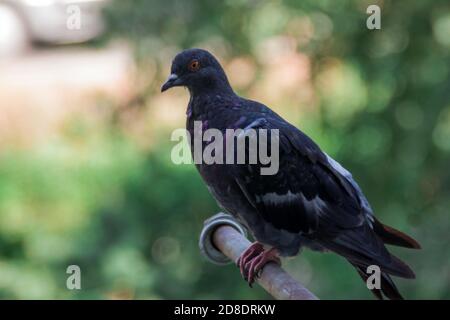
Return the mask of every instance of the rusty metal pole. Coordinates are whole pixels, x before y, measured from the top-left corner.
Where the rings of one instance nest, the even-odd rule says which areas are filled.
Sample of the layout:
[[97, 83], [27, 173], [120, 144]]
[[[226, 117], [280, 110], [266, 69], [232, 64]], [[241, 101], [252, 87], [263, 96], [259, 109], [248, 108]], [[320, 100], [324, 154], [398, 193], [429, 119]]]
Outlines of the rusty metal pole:
[[[205, 221], [205, 225], [200, 238], [200, 248], [204, 255], [212, 262], [218, 264], [225, 264], [236, 261], [243, 251], [251, 244], [245, 236], [245, 231], [234, 218], [229, 215], [220, 213]], [[265, 290], [275, 298], [281, 300], [317, 300], [318, 298], [275, 263], [270, 262], [266, 265], [257, 281]]]

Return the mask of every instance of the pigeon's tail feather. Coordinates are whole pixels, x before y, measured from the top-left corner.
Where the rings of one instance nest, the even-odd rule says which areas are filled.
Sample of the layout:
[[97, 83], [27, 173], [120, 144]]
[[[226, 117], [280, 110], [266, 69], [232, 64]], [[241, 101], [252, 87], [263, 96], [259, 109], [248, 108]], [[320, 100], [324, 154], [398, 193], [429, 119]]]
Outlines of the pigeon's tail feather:
[[388, 298], [392, 300], [402, 300], [404, 299], [402, 295], [401, 295], [392, 279], [388, 274], [382, 272], [381, 277], [381, 289], [384, 295]]
[[371, 265], [377, 265], [381, 270], [381, 272], [400, 277], [411, 279], [415, 278], [415, 274], [408, 265], [393, 255], [389, 253], [385, 246], [383, 241], [369, 226], [365, 225], [355, 229], [345, 231], [333, 239], [323, 239], [319, 240], [324, 247], [350, 260], [358, 266], [367, 267]]
[[383, 224], [376, 219], [373, 225], [373, 229], [378, 236], [382, 239], [384, 243], [398, 246], [408, 248], [416, 249], [420, 249], [421, 247], [419, 243], [411, 237], [398, 230]]
[[404, 262], [395, 256], [391, 254], [391, 260], [390, 267], [386, 269], [386, 272], [392, 275], [393, 275], [409, 279], [415, 279], [415, 274], [409, 266]]
[[345, 257], [349, 260], [351, 260], [356, 264], [362, 267], [366, 268], [371, 265], [378, 266], [381, 270], [382, 273], [384, 273], [408, 279], [414, 279], [415, 275], [411, 268], [405, 263], [394, 255], [390, 254], [387, 250], [383, 248], [386, 254], [385, 256], [377, 255], [370, 256], [369, 257], [370, 253], [363, 253], [350, 249], [343, 247], [335, 247], [330, 249], [334, 250], [333, 251]]
[[[394, 300], [404, 300], [390, 276], [386, 273], [381, 273], [380, 284], [380, 289], [374, 288], [369, 290], [379, 299], [383, 301], [383, 296], [389, 299]], [[362, 279], [367, 286], [367, 281], [370, 275], [365, 272], [364, 268], [353, 263], [349, 261], [355, 268]]]

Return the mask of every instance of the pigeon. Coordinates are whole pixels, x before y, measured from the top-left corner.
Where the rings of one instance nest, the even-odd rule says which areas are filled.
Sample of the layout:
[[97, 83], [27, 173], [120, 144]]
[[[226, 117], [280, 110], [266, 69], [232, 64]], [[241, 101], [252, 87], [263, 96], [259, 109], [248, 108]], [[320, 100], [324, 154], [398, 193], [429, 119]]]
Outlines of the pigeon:
[[[278, 139], [278, 150], [269, 146], [270, 152], [277, 151], [279, 166], [275, 174], [261, 174], [261, 169], [266, 165], [260, 162], [252, 163], [218, 163], [195, 162], [196, 167], [211, 193], [221, 208], [238, 219], [250, 232], [255, 240], [236, 261], [245, 280], [251, 285], [269, 262], [281, 263], [281, 258], [297, 256], [303, 247], [316, 251], [335, 253], [345, 258], [357, 271], [366, 284], [370, 277], [369, 268], [375, 266], [379, 271], [379, 284], [369, 288], [377, 298], [403, 299], [391, 277], [395, 276], [410, 279], [415, 278], [415, 274], [407, 264], [388, 252], [386, 244], [409, 248], [420, 249], [419, 243], [409, 236], [380, 222], [375, 216], [367, 199], [349, 171], [328, 155], [307, 135], [263, 104], [241, 97], [234, 92], [221, 65], [211, 53], [202, 49], [194, 48], [182, 51], [176, 55], [172, 62], [170, 76], [161, 88], [161, 93], [173, 87], [182, 86], [189, 90], [190, 98], [187, 108], [186, 128], [191, 137], [195, 135], [196, 124], [200, 123], [203, 130], [214, 129], [224, 134], [230, 129], [239, 130], [244, 133], [254, 130], [265, 130]], [[202, 147], [206, 148], [211, 141], [202, 141]], [[194, 142], [191, 138], [191, 152], [194, 153]], [[246, 152], [256, 152], [251, 147], [246, 147]]]

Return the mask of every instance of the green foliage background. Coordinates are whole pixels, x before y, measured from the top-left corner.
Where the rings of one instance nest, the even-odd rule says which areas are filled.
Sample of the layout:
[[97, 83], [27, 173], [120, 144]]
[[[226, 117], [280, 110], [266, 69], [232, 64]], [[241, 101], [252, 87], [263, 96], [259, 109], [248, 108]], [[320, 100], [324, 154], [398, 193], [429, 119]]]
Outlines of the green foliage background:
[[[296, 43], [295, 50], [310, 58], [312, 88], [317, 97], [308, 110], [308, 103], [297, 104], [295, 98], [278, 99], [277, 103], [291, 121], [300, 127], [354, 174], [381, 220], [414, 236], [424, 246], [421, 251], [392, 250], [415, 269], [417, 280], [397, 280], [398, 285], [407, 298], [448, 299], [450, 295], [450, 172], [449, 168], [450, 138], [450, 9], [448, 1], [328, 1], [324, 0], [284, 1], [180, 1], [116, 0], [107, 8], [108, 34], [96, 45], [101, 46], [111, 39], [124, 39], [133, 46], [142, 82], [138, 87], [137, 100], [124, 107], [106, 103], [110, 115], [99, 125], [78, 118], [69, 123], [59, 137], [48, 141], [47, 146], [23, 150], [14, 148], [0, 152], [0, 298], [40, 298], [96, 299], [113, 298], [238, 299], [270, 298], [261, 288], [248, 288], [234, 266], [218, 267], [206, 262], [199, 253], [197, 241], [203, 220], [219, 210], [204, 186], [193, 166], [176, 166], [170, 160], [170, 131], [176, 128], [159, 128], [152, 131], [152, 148], [141, 148], [127, 133], [121, 114], [128, 108], [140, 115], [153, 108], [152, 101], [169, 69], [170, 60], [177, 51], [193, 46], [210, 48], [227, 61], [239, 56], [252, 60], [257, 71], [267, 68], [261, 56], [261, 44], [268, 39], [284, 36], [308, 40]], [[286, 262], [287, 269], [322, 299], [372, 298], [355, 271], [338, 256], [305, 252], [297, 258]], [[69, 264], [78, 264], [82, 271], [82, 290], [70, 291], [65, 288], [66, 269]], [[366, 6], [375, 3], [382, 7], [382, 29], [374, 31], [366, 29]], [[251, 84], [238, 88], [239, 93], [258, 98], [258, 90], [251, 90]], [[155, 76], [145, 79], [148, 65], [155, 67]], [[330, 88], [325, 89], [328, 77], [339, 76]], [[288, 110], [301, 109], [301, 118]], [[188, 101], [187, 93], [182, 92], [184, 104]], [[157, 126], [150, 118], [146, 126]], [[313, 32], [305, 35], [306, 28], [312, 28]], [[256, 71], [256, 81], [262, 76]]]

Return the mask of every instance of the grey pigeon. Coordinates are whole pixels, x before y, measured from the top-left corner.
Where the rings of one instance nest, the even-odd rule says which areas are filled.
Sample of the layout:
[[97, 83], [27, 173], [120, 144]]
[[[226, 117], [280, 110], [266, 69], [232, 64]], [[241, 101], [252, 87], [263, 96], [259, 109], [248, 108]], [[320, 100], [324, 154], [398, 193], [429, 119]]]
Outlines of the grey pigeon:
[[[371, 274], [366, 273], [368, 266], [375, 265], [381, 269], [381, 287], [370, 290], [379, 298], [402, 299], [390, 275], [406, 278], [415, 278], [414, 272], [405, 263], [387, 251], [385, 244], [411, 248], [421, 248], [416, 241], [402, 232], [383, 224], [376, 219], [366, 198], [350, 173], [320, 149], [308, 136], [263, 104], [240, 97], [233, 90], [221, 65], [210, 52], [200, 49], [189, 49], [181, 52], [174, 58], [171, 68], [171, 74], [161, 91], [177, 86], [188, 87], [190, 99], [187, 109], [187, 131], [194, 136], [194, 121], [201, 122], [203, 130], [214, 128], [225, 134], [226, 129], [243, 129], [245, 133], [250, 129], [277, 129], [279, 145], [279, 171], [272, 175], [262, 175], [260, 169], [265, 166], [260, 163], [252, 164], [200, 163], [196, 166], [208, 188], [221, 207], [244, 224], [256, 240], [242, 255], [237, 262], [245, 279], [251, 284], [268, 261], [280, 262], [280, 257], [296, 256], [303, 246], [318, 251], [331, 251], [346, 258], [356, 269], [365, 282]], [[195, 149], [191, 138], [191, 151]], [[202, 147], [206, 147], [209, 142], [203, 142]], [[250, 147], [245, 150], [250, 153]]]

